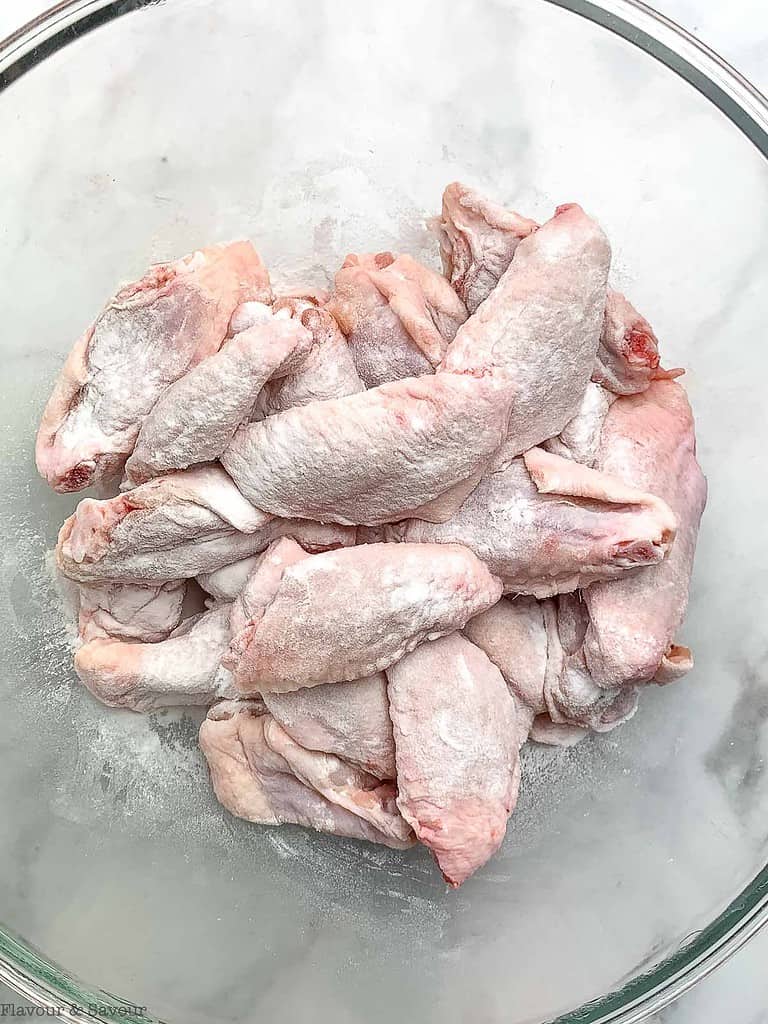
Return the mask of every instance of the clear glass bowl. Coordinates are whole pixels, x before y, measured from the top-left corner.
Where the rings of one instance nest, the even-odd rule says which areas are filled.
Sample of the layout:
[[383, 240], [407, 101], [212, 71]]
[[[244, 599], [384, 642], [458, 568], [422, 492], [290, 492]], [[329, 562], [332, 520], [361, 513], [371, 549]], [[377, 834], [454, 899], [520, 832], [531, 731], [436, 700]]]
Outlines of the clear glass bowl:
[[[498, 1022], [639, 1021], [712, 969], [756, 931], [768, 915], [768, 697], [764, 688], [767, 551], [760, 518], [768, 503], [763, 341], [768, 313], [766, 102], [715, 56], [647, 8], [621, 0], [481, 0], [363, 3], [346, 0], [182, 0], [150, 6], [137, 0], [75, 0], [61, 4], [0, 46], [0, 302], [4, 371], [0, 386], [2, 535], [0, 781], [0, 977], [44, 1005], [67, 1005], [70, 1020], [110, 1020], [132, 1003], [123, 1020], [163, 1019], [180, 1024], [266, 1020]], [[632, 723], [567, 752], [528, 751], [522, 800], [500, 855], [457, 893], [447, 893], [424, 850], [396, 853], [289, 829], [261, 829], [227, 817], [211, 798], [190, 715], [137, 716], [104, 710], [78, 687], [45, 555], [74, 499], [51, 494], [35, 475], [31, 450], [36, 421], [65, 351], [119, 280], [211, 240], [250, 235], [279, 278], [319, 283], [352, 249], [401, 247], [434, 262], [435, 245], [422, 225], [454, 178], [463, 178], [536, 217], [546, 216], [555, 203], [576, 199], [601, 219], [615, 244], [616, 278], [655, 325], [668, 365], [682, 365], [698, 419], [700, 456], [711, 484], [684, 639], [696, 650], [697, 669], [677, 686], [647, 692]]]

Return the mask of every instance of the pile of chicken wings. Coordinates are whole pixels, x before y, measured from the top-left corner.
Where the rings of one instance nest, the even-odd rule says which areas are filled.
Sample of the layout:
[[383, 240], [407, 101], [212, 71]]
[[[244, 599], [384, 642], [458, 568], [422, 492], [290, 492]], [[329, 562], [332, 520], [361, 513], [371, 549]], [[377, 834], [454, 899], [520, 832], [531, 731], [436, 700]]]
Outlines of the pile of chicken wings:
[[215, 246], [152, 269], [112, 298], [70, 353], [43, 414], [36, 445], [37, 468], [57, 492], [94, 487], [114, 496], [82, 499], [60, 530], [56, 563], [72, 594], [78, 624], [77, 675], [103, 704], [143, 712], [179, 704], [208, 707], [199, 737], [217, 797], [232, 814], [263, 824], [294, 823], [403, 849], [419, 841], [431, 850], [447, 883], [458, 887], [498, 849], [517, 798], [522, 743], [571, 744], [629, 719], [644, 685], [674, 682], [692, 667], [691, 652], [674, 642], [684, 614], [706, 484], [696, 460], [693, 418], [676, 370], [663, 370], [651, 325], [609, 283], [611, 249], [602, 228], [576, 204], [563, 205], [542, 225], [498, 205], [462, 184], [448, 185], [436, 220], [443, 274], [402, 253], [355, 254], [346, 258], [329, 291], [278, 294], [250, 242]]

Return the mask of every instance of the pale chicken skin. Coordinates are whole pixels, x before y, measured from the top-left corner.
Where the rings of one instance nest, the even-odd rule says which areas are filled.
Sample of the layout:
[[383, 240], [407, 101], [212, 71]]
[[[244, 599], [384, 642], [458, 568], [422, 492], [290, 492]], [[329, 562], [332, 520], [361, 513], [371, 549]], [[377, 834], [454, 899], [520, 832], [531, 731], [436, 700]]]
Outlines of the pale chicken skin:
[[459, 327], [467, 318], [467, 311], [462, 301], [441, 275], [406, 255], [382, 252], [375, 254], [349, 255], [336, 275], [334, 290], [327, 306], [345, 334], [358, 374], [367, 387], [374, 387], [391, 381], [433, 372]]
[[162, 394], [140, 428], [134, 451], [125, 466], [126, 477], [132, 486], [168, 472], [217, 459], [242, 424], [249, 421], [260, 392], [270, 378], [283, 376], [298, 365], [309, 350], [312, 338], [309, 332], [296, 320], [274, 318], [237, 334], [218, 351], [190, 370]]
[[498, 669], [480, 649], [458, 633], [425, 643], [387, 669], [390, 709], [394, 730], [398, 784], [398, 806], [420, 841], [430, 848], [446, 881], [453, 887], [459, 886], [497, 851], [504, 838], [508, 818], [516, 803], [520, 777], [515, 703]]
[[308, 556], [293, 541], [281, 540], [267, 552], [238, 599], [233, 616], [233, 640], [224, 663], [232, 670], [241, 693], [295, 690], [303, 686], [357, 679], [384, 669], [425, 640], [460, 629], [468, 619], [496, 602], [501, 594], [501, 584], [468, 549], [455, 545], [406, 544], [396, 545], [372, 544]]
[[262, 551], [276, 538], [287, 534], [301, 539], [310, 551], [354, 543], [355, 535], [352, 529], [312, 522], [280, 520], [251, 506], [219, 465], [211, 464], [157, 478], [114, 498], [105, 500], [84, 499], [61, 529], [56, 552], [58, 567], [65, 576], [83, 583], [103, 580], [141, 583], [187, 578], [218, 569], [240, 559]]
[[199, 743], [208, 762], [214, 791], [221, 804], [234, 815], [256, 823], [271, 825], [287, 823], [303, 825], [314, 829], [403, 849], [413, 845], [414, 838], [396, 807], [393, 786], [358, 772], [326, 754], [315, 755], [298, 747], [260, 706], [249, 701], [224, 701], [211, 708], [200, 729]]
[[555, 601], [544, 602], [543, 608], [548, 640], [548, 658], [544, 689], [548, 718], [556, 727], [580, 727], [597, 732], [607, 732], [630, 719], [636, 711], [639, 693], [635, 686], [605, 687], [593, 679], [584, 657], [584, 642], [589, 620], [585, 603], [576, 595], [563, 595]]
[[508, 394], [492, 379], [449, 373], [402, 380], [337, 400], [312, 403], [242, 427], [220, 459], [242, 493], [262, 509], [287, 518], [309, 518], [329, 523], [378, 525], [419, 514], [425, 519], [443, 521], [459, 508], [505, 437], [509, 406]]
[[260, 554], [255, 554], [223, 566], [210, 572], [202, 573], [197, 576], [197, 581], [204, 591], [216, 600], [227, 601], [234, 601], [243, 589], [248, 579], [256, 567], [260, 558]]
[[529, 597], [505, 598], [466, 624], [463, 633], [484, 651], [501, 672], [516, 701], [521, 742], [526, 737], [549, 745], [569, 746], [578, 742], [591, 731], [606, 732], [627, 720], [635, 711], [637, 700], [636, 689], [603, 689], [594, 683], [584, 665], [582, 646], [587, 626], [587, 612], [578, 595], [567, 595], [554, 600], [538, 601]]
[[171, 638], [155, 643], [139, 643], [108, 639], [95, 639], [83, 645], [75, 655], [75, 669], [81, 680], [94, 696], [109, 707], [120, 707], [142, 712], [172, 706], [208, 706], [221, 697], [236, 695], [230, 675], [221, 665], [221, 660], [230, 640], [229, 605], [222, 605], [181, 626]]
[[231, 316], [227, 332], [227, 338], [231, 338], [255, 326], [270, 322], [274, 317], [273, 305], [267, 302], [251, 300], [240, 303], [235, 309]]
[[[491, 294], [512, 261], [521, 241], [539, 228], [537, 223], [497, 204], [465, 185], [455, 181], [444, 190], [442, 216], [437, 220], [436, 227], [445, 274], [471, 314]], [[679, 371], [663, 371], [659, 365], [658, 340], [649, 323], [620, 292], [608, 287], [602, 327], [592, 379], [617, 395], [641, 392], [655, 379], [677, 375]]]
[[330, 801], [367, 821], [382, 833], [406, 845], [412, 841], [412, 830], [400, 814], [396, 801], [396, 787], [390, 782], [384, 781], [332, 754], [306, 749], [294, 741], [272, 716], [265, 716], [263, 722], [265, 740], [272, 751], [284, 758], [296, 778]]
[[261, 416], [270, 416], [288, 409], [304, 406], [314, 402], [340, 398], [365, 390], [365, 386], [358, 375], [351, 352], [337, 323], [329, 312], [302, 298], [283, 298], [276, 301], [273, 307], [276, 311], [285, 310], [298, 320], [311, 336], [309, 351], [298, 366], [291, 372], [266, 384], [259, 398], [258, 409]]
[[532, 717], [547, 712], [544, 694], [544, 685], [548, 655], [548, 646], [543, 603], [531, 597], [521, 596], [512, 599], [504, 598], [489, 609], [470, 620], [461, 631], [472, 643], [481, 648], [502, 673], [520, 708], [528, 708]]
[[145, 642], [155, 642], [166, 639], [180, 625], [187, 581], [171, 581], [154, 585], [139, 585], [127, 583], [71, 584], [79, 638], [84, 641], [104, 637]]
[[474, 313], [495, 287], [511, 262], [520, 242], [539, 228], [536, 222], [489, 200], [477, 191], [459, 182], [453, 182], [444, 189], [441, 216], [434, 225], [438, 236], [444, 273], [470, 314]]
[[675, 519], [667, 505], [651, 494], [629, 488], [619, 479], [581, 466], [540, 449], [531, 449], [525, 456], [487, 474], [453, 517], [445, 523], [433, 524], [416, 519], [373, 530], [358, 530], [358, 541], [383, 539], [396, 542], [465, 544], [502, 580], [505, 591], [544, 597], [586, 586], [596, 580], [613, 578], [644, 565], [654, 564], [665, 558], [674, 537]]
[[602, 229], [575, 204], [559, 207], [553, 218], [521, 242], [510, 265], [486, 300], [459, 330], [441, 365], [445, 371], [481, 376], [491, 374], [509, 385], [512, 395], [507, 437], [508, 454], [518, 454], [559, 433], [576, 413], [593, 368], [603, 319], [611, 251]]
[[202, 249], [175, 262], [154, 265], [141, 280], [121, 288], [75, 345], [64, 366], [45, 409], [38, 432], [35, 455], [39, 472], [56, 491], [77, 491], [117, 476], [133, 449], [141, 425], [164, 390], [202, 360], [221, 348], [233, 310], [246, 299], [272, 300], [266, 269], [249, 241]]
[[660, 673], [664, 682], [684, 673], [692, 664], [690, 653], [674, 644], [675, 637], [684, 617], [700, 519], [706, 502], [706, 482], [696, 460], [694, 421], [684, 389], [674, 381], [656, 381], [642, 394], [621, 398], [613, 404], [603, 427], [598, 462], [601, 468], [623, 479], [628, 485], [647, 488], [666, 500], [678, 519], [677, 538], [668, 559], [656, 566], [645, 569], [635, 577], [596, 585], [584, 593], [590, 621], [584, 645], [585, 660], [592, 677], [602, 686], [622, 686], [645, 682]]
[[593, 469], [596, 464], [603, 424], [610, 408], [616, 396], [598, 383], [590, 382], [586, 388], [577, 412], [558, 435], [545, 441], [542, 446], [546, 450], [563, 457], [571, 459]]
[[385, 675], [379, 672], [364, 678], [303, 688], [287, 693], [264, 692], [262, 696], [267, 709], [293, 739], [307, 749], [332, 753], [382, 779], [394, 779], [396, 775], [394, 743]]

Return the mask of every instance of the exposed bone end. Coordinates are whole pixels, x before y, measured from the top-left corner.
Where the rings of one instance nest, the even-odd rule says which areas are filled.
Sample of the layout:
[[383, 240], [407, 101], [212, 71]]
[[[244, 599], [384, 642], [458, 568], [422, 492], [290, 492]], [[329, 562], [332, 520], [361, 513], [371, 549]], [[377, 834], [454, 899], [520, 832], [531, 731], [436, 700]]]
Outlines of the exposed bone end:
[[662, 658], [659, 668], [653, 678], [653, 682], [664, 685], [674, 682], [686, 675], [693, 668], [694, 660], [692, 652], [688, 647], [675, 644], [671, 644]]

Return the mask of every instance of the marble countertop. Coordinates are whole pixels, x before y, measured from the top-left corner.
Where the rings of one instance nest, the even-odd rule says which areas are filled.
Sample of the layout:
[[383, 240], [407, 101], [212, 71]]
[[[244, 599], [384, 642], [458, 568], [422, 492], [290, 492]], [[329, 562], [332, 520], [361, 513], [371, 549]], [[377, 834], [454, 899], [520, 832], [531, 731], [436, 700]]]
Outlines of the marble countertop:
[[[743, 1024], [768, 1024], [768, 928], [727, 964], [653, 1019], [656, 1024], [719, 1024], [724, 1020], [733, 1020]], [[732, 0], [727, 4], [715, 3], [711, 0], [658, 0], [657, 6], [672, 18], [702, 38], [761, 88], [768, 93], [768, 11], [764, 0]], [[0, 38], [51, 4], [52, 0], [4, 0], [0, 5]], [[7, 991], [0, 983], [0, 1002], [26, 1006], [31, 1004]]]

